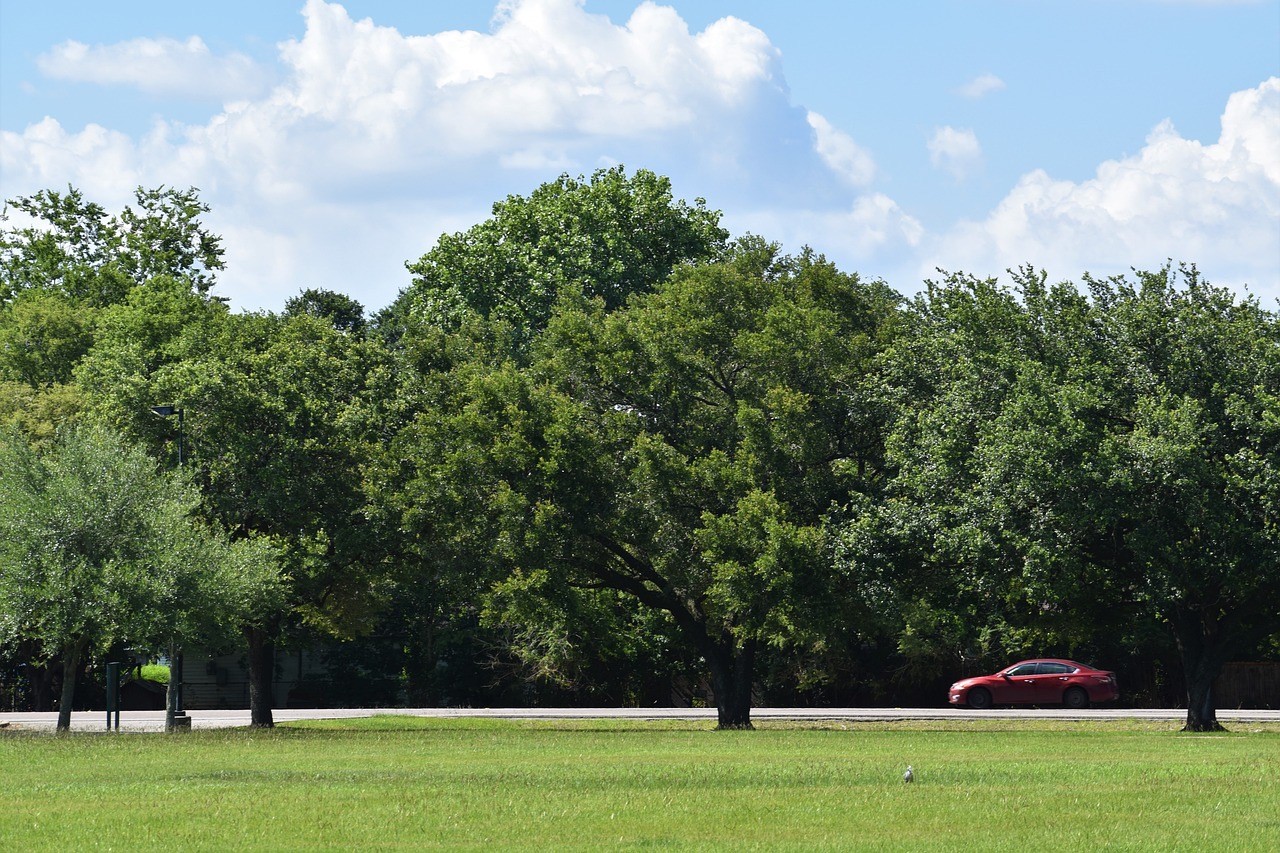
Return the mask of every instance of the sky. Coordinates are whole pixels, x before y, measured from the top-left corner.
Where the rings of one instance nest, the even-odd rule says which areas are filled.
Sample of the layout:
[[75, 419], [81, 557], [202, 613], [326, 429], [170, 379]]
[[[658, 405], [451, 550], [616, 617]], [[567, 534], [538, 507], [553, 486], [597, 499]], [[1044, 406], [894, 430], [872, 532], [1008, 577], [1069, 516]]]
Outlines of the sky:
[[842, 267], [911, 295], [940, 269], [1007, 278], [1006, 270], [1031, 263], [1056, 281], [1158, 268], [1169, 260], [1195, 263], [1209, 281], [1257, 296], [1273, 308], [1280, 297], [1280, 0], [924, 0], [896, 3], [844, 0], [450, 0], [224, 0], [213, 3], [0, 0], [0, 197], [12, 198], [71, 185], [112, 211], [129, 204], [136, 186], [197, 186], [227, 253], [216, 291], [242, 310], [278, 310], [303, 288], [341, 291], [377, 310], [410, 282], [404, 264], [427, 252], [440, 236], [485, 220], [494, 202], [551, 180], [620, 164], [669, 176], [677, 198], [704, 198], [734, 235], [757, 233], [795, 251], [808, 244]]

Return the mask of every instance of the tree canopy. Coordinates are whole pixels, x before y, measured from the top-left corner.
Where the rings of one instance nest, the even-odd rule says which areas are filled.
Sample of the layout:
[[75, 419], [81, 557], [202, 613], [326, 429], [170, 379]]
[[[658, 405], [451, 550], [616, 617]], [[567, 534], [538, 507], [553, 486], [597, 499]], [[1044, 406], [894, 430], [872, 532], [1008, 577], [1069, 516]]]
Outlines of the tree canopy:
[[[722, 728], [749, 726], [752, 701], [931, 701], [959, 670], [1044, 653], [1119, 661], [1122, 678], [1159, 671], [1184, 682], [1189, 728], [1216, 727], [1215, 678], [1229, 659], [1280, 657], [1280, 322], [1275, 311], [1211, 285], [1191, 265], [1053, 285], [1034, 266], [1012, 271], [1008, 283], [945, 272], [911, 300], [805, 250], [791, 257], [760, 236], [732, 240], [703, 200], [677, 200], [666, 177], [619, 167], [552, 181], [496, 203], [489, 219], [440, 240], [409, 267], [409, 283], [390, 307], [369, 314], [353, 297], [320, 286], [303, 289], [277, 312], [234, 312], [213, 292], [224, 257], [196, 189], [138, 188], [134, 205], [113, 215], [71, 187], [11, 201], [0, 237], [0, 533], [0, 625], [23, 655], [76, 662], [111, 640], [167, 648], [235, 633], [248, 652], [254, 724], [269, 725], [273, 643], [326, 643], [334, 667], [385, 674], [385, 701], [464, 702], [715, 699]], [[182, 408], [183, 474], [175, 475], [177, 426], [152, 414], [159, 404]]]
[[886, 357], [886, 393], [898, 410], [888, 444], [895, 473], [879, 516], [897, 557], [895, 571], [917, 565], [924, 570], [909, 594], [936, 605], [915, 613], [936, 624], [937, 610], [958, 620], [952, 641], [971, 642], [998, 619], [1044, 631], [1062, 644], [1087, 644], [1088, 638], [1141, 617], [1164, 624], [1178, 645], [1187, 681], [1188, 729], [1216, 727], [1212, 688], [1222, 664], [1280, 630], [1276, 472], [1280, 463], [1277, 392], [1280, 387], [1280, 328], [1273, 313], [1203, 282], [1194, 268], [1167, 268], [1128, 279], [1086, 280], [1087, 293], [1068, 283], [1046, 288], [1043, 275], [1023, 269], [1017, 293], [961, 275], [934, 285], [915, 303], [912, 322]]
[[193, 517], [199, 495], [175, 474], [158, 472], [155, 459], [106, 430], [87, 426], [63, 431], [52, 446], [40, 454], [12, 431], [0, 436], [0, 635], [9, 640], [19, 637], [34, 641], [48, 656], [61, 658], [65, 670], [58, 728], [69, 728], [76, 669], [85, 656], [116, 641], [150, 649], [173, 643], [220, 642], [240, 620], [274, 596], [277, 569], [272, 550], [259, 540], [232, 545], [223, 534]]
[[773, 248], [750, 242], [725, 262], [683, 268], [653, 291], [610, 313], [600, 299], [561, 306], [536, 344], [529, 367], [505, 360], [469, 370], [449, 404], [421, 415], [411, 432], [418, 477], [410, 486], [433, 511], [429, 524], [448, 524], [450, 535], [503, 570], [497, 582], [508, 597], [518, 589], [569, 597], [582, 590], [612, 589], [665, 614], [708, 663], [723, 727], [749, 726], [753, 662], [758, 647], [803, 641], [830, 612], [832, 594], [825, 568], [822, 514], [864, 487], [879, 454], [876, 430], [858, 405], [856, 392], [895, 302], [886, 287], [841, 274], [819, 257], [775, 258]]
[[527, 342], [547, 324], [557, 300], [565, 292], [600, 299], [608, 311], [621, 306], [631, 294], [651, 289], [681, 263], [713, 258], [724, 248], [728, 235], [719, 225], [719, 215], [698, 198], [693, 204], [673, 199], [669, 180], [642, 169], [628, 177], [622, 166], [597, 171], [588, 179], [563, 176], [538, 188], [527, 197], [513, 195], [494, 205], [492, 217], [464, 232], [441, 236], [433, 249], [407, 267], [414, 278], [391, 312], [432, 324], [452, 326], [466, 310], [511, 324], [517, 342]]

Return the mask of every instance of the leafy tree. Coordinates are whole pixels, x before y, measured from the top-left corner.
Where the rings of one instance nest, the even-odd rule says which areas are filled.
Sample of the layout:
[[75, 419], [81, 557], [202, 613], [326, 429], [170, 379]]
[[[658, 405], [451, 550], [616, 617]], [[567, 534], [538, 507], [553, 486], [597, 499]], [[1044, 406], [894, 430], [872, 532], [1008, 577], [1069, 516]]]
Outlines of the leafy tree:
[[57, 429], [78, 417], [84, 406], [84, 396], [73, 382], [73, 368], [92, 343], [95, 312], [54, 292], [46, 290], [29, 290], [22, 293], [7, 305], [0, 306], [0, 426], [14, 427], [35, 444], [46, 444], [52, 440]]
[[669, 180], [642, 169], [628, 177], [621, 166], [597, 171], [589, 179], [564, 176], [538, 187], [528, 198], [514, 195], [494, 205], [492, 218], [464, 232], [441, 236], [436, 247], [408, 267], [415, 278], [383, 319], [383, 326], [396, 326], [408, 321], [452, 328], [468, 309], [486, 318], [507, 321], [515, 331], [514, 344], [523, 348], [546, 324], [563, 290], [601, 300], [607, 311], [620, 307], [631, 294], [649, 290], [680, 263], [710, 259], [722, 251], [728, 234], [718, 226], [719, 212], [708, 210], [701, 198], [692, 204], [673, 200]]
[[[958, 276], [934, 287], [914, 305], [914, 324], [886, 360], [888, 387], [900, 411], [888, 444], [896, 472], [881, 519], [892, 531], [898, 571], [915, 562], [924, 568], [921, 584], [935, 589], [929, 621], [948, 614], [955, 625], [1004, 626], [1014, 636], [1021, 625], [1068, 644], [1152, 618], [1166, 625], [1178, 645], [1187, 682], [1189, 730], [1217, 727], [1211, 687], [1223, 663], [1276, 632], [1280, 542], [1275, 522], [1278, 451], [1276, 404], [1280, 382], [1280, 334], [1275, 315], [1202, 282], [1193, 268], [1139, 274], [1139, 282], [1086, 280], [1088, 296], [1068, 284], [1046, 288], [1043, 276], [1023, 269], [1017, 296], [993, 284]], [[865, 531], [851, 532], [854, 554], [878, 553]]]
[[75, 364], [88, 349], [92, 342], [93, 313], [50, 291], [32, 290], [23, 292], [9, 304], [0, 308], [0, 379], [22, 382], [35, 389], [69, 382]]
[[7, 428], [16, 430], [34, 445], [43, 447], [52, 442], [58, 429], [76, 422], [81, 417], [86, 405], [85, 396], [79, 387], [72, 384], [64, 385], [56, 384], [47, 388], [35, 389], [25, 383], [0, 381], [0, 429]]
[[118, 640], [142, 646], [163, 636], [173, 643], [207, 639], [228, 623], [238, 621], [248, 601], [270, 593], [276, 569], [268, 551], [257, 545], [231, 547], [223, 536], [194, 522], [192, 514], [199, 497], [177, 475], [156, 472], [155, 462], [141, 448], [123, 443], [117, 435], [101, 429], [83, 427], [62, 432], [53, 446], [41, 455], [12, 431], [0, 438], [0, 631], [32, 642], [62, 660], [64, 675], [58, 729], [69, 729], [77, 670], [86, 656]]
[[1187, 683], [1187, 730], [1218, 729], [1213, 686], [1223, 664], [1280, 631], [1280, 444], [1280, 319], [1250, 298], [1239, 302], [1231, 292], [1205, 284], [1194, 267], [1139, 274], [1136, 285], [1120, 280], [1090, 283], [1103, 316], [1100, 326], [1110, 344], [1112, 381], [1109, 440], [1100, 446], [1106, 479], [1101, 485], [1112, 498], [1104, 542], [1093, 546], [1135, 589], [1138, 600], [1166, 623], [1178, 644]]
[[[85, 199], [79, 190], [69, 187], [66, 194], [44, 189], [33, 196], [10, 200], [7, 205], [38, 224], [0, 229], [0, 302], [9, 302], [20, 292], [30, 289], [48, 290], [94, 306], [110, 304], [119, 300], [133, 283], [116, 260], [122, 244], [117, 225], [104, 208]], [[9, 222], [10, 216], [7, 209], [2, 221]]]
[[368, 452], [358, 405], [368, 377], [379, 373], [380, 343], [340, 332], [326, 318], [235, 314], [184, 289], [181, 282], [161, 277], [135, 290], [125, 303], [105, 311], [98, 341], [77, 372], [82, 383], [96, 389], [90, 414], [161, 451], [174, 439], [171, 426], [150, 414], [150, 406], [163, 401], [185, 408], [187, 465], [203, 494], [202, 511], [239, 541], [267, 535], [277, 544], [288, 581], [278, 609], [263, 609], [241, 625], [250, 649], [251, 703], [255, 725], [271, 725], [272, 645], [286, 626], [300, 624], [323, 633], [348, 636], [365, 630], [382, 599], [367, 569], [378, 564], [363, 517], [362, 471]]
[[812, 640], [840, 592], [829, 572], [822, 527], [823, 514], [864, 486], [878, 464], [879, 432], [854, 394], [896, 298], [883, 287], [841, 274], [820, 258], [774, 259], [774, 248], [752, 240], [728, 262], [680, 269], [653, 294], [636, 296], [626, 307], [608, 314], [603, 299], [563, 306], [534, 347], [529, 368], [503, 359], [500, 344], [491, 363], [472, 362], [454, 372], [454, 399], [423, 414], [404, 439], [420, 474], [408, 486], [420, 507], [418, 535], [438, 535], [445, 524], [455, 546], [505, 569], [497, 591], [508, 601], [527, 595], [581, 599], [583, 591], [613, 590], [668, 616], [683, 638], [698, 650], [710, 672], [722, 727], [749, 727], [754, 665], [760, 647]]
[[328, 290], [310, 288], [302, 291], [298, 296], [290, 298], [286, 303], [284, 313], [286, 317], [307, 315], [328, 320], [337, 330], [359, 334], [365, 327], [366, 323], [363, 306], [357, 301], [343, 294]]
[[7, 205], [37, 224], [0, 229], [0, 303], [8, 302], [26, 289], [50, 290], [77, 302], [100, 308], [121, 301], [132, 287], [161, 275], [182, 279], [197, 293], [207, 294], [216, 281], [216, 272], [224, 267], [221, 239], [207, 230], [199, 218], [210, 209], [199, 200], [197, 189], [137, 188], [134, 207], [127, 207], [118, 215], [111, 215], [100, 205], [85, 201], [81, 192], [72, 187], [65, 193], [48, 190], [9, 201]]

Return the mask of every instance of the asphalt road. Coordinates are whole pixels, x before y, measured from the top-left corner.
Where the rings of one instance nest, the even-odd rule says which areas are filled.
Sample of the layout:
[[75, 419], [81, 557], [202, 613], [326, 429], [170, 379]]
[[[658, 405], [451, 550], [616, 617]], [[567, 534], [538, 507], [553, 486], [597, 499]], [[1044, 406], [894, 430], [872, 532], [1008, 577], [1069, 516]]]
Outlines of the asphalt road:
[[[756, 708], [752, 712], [754, 720], [838, 721], [859, 722], [926, 720], [1104, 720], [1127, 719], [1176, 722], [1185, 720], [1185, 709], [1122, 709], [1098, 708], [1075, 711], [1064, 709], [995, 709], [980, 711], [964, 708]], [[275, 723], [314, 719], [346, 719], [383, 714], [441, 718], [701, 720], [715, 720], [715, 708], [540, 708], [536, 709], [468, 708], [366, 708], [362, 709], [278, 709], [273, 712]], [[249, 725], [249, 710], [190, 710], [193, 729], [231, 728]], [[11, 730], [53, 730], [56, 724], [57, 713], [18, 713], [0, 713], [0, 726]], [[122, 731], [162, 731], [164, 711], [127, 711], [120, 714]], [[1279, 710], [1218, 710], [1218, 719], [1224, 723], [1280, 722]], [[71, 728], [75, 731], [106, 731], [106, 711], [73, 712]]]

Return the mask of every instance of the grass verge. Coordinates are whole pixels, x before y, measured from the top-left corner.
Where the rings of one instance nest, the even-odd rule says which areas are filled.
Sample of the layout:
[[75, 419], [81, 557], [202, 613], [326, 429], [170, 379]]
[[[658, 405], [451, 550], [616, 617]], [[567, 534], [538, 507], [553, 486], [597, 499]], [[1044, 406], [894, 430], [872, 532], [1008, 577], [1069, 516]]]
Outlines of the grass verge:
[[[179, 736], [0, 734], [0, 849], [383, 849], [433, 847], [580, 849], [665, 846], [709, 849], [1017, 849], [1072, 848], [1280, 850], [1280, 731], [1274, 726], [1243, 726], [1226, 735], [1192, 736], [1147, 723], [979, 722], [792, 725], [768, 722], [755, 732], [718, 732], [687, 722], [437, 720], [389, 716], [291, 725], [271, 732], [211, 731]], [[916, 783], [900, 782], [907, 763], [915, 767]]]

